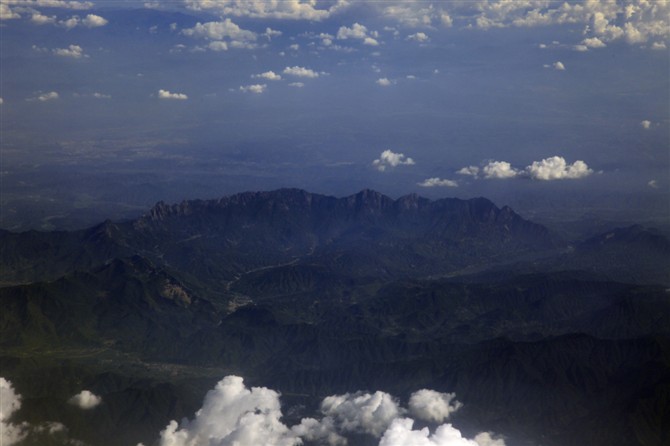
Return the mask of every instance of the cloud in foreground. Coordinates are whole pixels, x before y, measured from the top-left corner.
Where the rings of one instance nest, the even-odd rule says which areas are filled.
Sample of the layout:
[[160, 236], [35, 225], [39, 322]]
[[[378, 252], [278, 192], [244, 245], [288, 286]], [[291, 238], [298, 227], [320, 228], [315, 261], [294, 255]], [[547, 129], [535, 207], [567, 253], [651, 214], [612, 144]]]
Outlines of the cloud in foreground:
[[386, 150], [381, 153], [379, 158], [374, 160], [372, 164], [378, 170], [383, 172], [389, 167], [396, 167], [402, 165], [414, 165], [415, 161], [411, 158], [406, 156], [402, 153], [396, 153], [390, 150]]
[[419, 391], [411, 396], [410, 410], [403, 408], [395, 398], [384, 392], [365, 393], [361, 392], [326, 397], [321, 404], [322, 419], [306, 418], [297, 425], [289, 428], [280, 421], [282, 414], [279, 393], [263, 387], [246, 388], [241, 377], [227, 376], [207, 393], [201, 409], [197, 411], [194, 420], [183, 420], [181, 425], [173, 420], [160, 434], [160, 446], [188, 446], [199, 445], [220, 446], [297, 446], [306, 441], [321, 445], [342, 446], [348, 444], [347, 434], [364, 434], [379, 439], [379, 446], [461, 446], [505, 446], [504, 440], [493, 439], [489, 433], [480, 433], [472, 440], [464, 438], [458, 429], [449, 424], [439, 425], [432, 436], [427, 428], [418, 431], [412, 430], [414, 420], [404, 417], [408, 412], [425, 415], [428, 407], [431, 420], [443, 420], [460, 407], [460, 403], [453, 401], [454, 395], [425, 390]]
[[181, 93], [173, 93], [167, 90], [160, 89], [158, 92], [158, 97], [159, 99], [170, 100], [187, 100], [188, 98], [189, 97], [185, 94]]
[[68, 401], [69, 404], [73, 405], [85, 410], [93, 409], [102, 403], [102, 397], [98, 396], [87, 390], [82, 390], [81, 392], [71, 397]]
[[579, 179], [584, 178], [592, 174], [593, 170], [582, 160], [578, 160], [571, 164], [567, 163], [563, 157], [557, 156], [553, 156], [540, 161], [536, 161], [522, 170], [513, 167], [509, 162], [503, 161], [490, 161], [481, 168], [474, 166], [468, 166], [462, 168], [455, 173], [462, 175], [471, 176], [478, 179], [499, 179], [528, 178], [545, 181], [571, 179]]
[[9, 421], [12, 415], [21, 408], [21, 397], [15, 392], [11, 382], [0, 376], [0, 444], [4, 446], [9, 446], [15, 444], [20, 441], [26, 436], [25, 425], [19, 424], [14, 424]]

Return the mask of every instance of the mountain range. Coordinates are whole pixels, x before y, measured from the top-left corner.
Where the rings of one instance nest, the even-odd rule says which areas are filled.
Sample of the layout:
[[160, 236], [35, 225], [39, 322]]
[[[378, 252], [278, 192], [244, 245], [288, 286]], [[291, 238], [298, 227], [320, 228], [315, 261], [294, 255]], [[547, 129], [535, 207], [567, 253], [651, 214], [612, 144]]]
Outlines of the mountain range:
[[[251, 383], [281, 390], [291, 408], [288, 419], [313, 414], [321, 397], [337, 392], [384, 390], [403, 397], [423, 387], [456, 394], [464, 405], [454, 418], [466, 433], [490, 429], [504, 436], [507, 445], [661, 445], [670, 440], [670, 293], [670, 241], [655, 230], [638, 226], [621, 228], [581, 240], [567, 240], [484, 198], [428, 200], [412, 194], [395, 200], [370, 190], [340, 199], [289, 188], [277, 191], [244, 193], [213, 200], [193, 200], [171, 205], [160, 202], [137, 220], [103, 223], [85, 230], [66, 232], [0, 232], [0, 375], [12, 381], [25, 400], [16, 420], [36, 424], [55, 420], [69, 427], [67, 440], [47, 440], [60, 445], [76, 439], [90, 445], [153, 444], [169, 420], [193, 416], [206, 390], [225, 374], [239, 374]], [[89, 416], [71, 409], [65, 400], [83, 386], [102, 396], [104, 404]], [[349, 444], [376, 444], [375, 440], [361, 435]], [[51, 444], [33, 435], [25, 444]]]

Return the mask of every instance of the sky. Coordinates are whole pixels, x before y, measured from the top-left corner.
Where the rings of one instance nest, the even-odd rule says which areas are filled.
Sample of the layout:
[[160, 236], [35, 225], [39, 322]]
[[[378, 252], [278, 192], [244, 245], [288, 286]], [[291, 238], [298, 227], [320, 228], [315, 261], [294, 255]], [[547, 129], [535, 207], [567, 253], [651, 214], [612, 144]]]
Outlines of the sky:
[[116, 1], [0, 0], [0, 145], [1, 227], [13, 229], [70, 227], [139, 214], [156, 202], [217, 197], [243, 191], [294, 187], [341, 197], [369, 187], [396, 198], [413, 192], [431, 198], [485, 196], [532, 216], [541, 209], [567, 219], [594, 215], [667, 222], [670, 185], [669, 89], [670, 2], [660, 0], [555, 2], [542, 0], [440, 1], [360, 1], [240, 0]]

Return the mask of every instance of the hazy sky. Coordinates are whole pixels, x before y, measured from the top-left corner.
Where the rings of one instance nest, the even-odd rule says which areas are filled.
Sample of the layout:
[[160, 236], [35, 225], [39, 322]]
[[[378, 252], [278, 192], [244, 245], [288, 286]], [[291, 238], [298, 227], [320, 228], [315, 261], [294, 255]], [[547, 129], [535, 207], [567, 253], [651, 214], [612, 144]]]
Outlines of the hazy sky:
[[608, 194], [668, 196], [670, 161], [669, 132], [669, 87], [670, 3], [664, 0], [555, 2], [538, 0], [458, 1], [354, 1], [244, 0], [120, 1], [0, 0], [0, 112], [4, 214], [23, 212], [18, 204], [27, 200], [75, 203], [79, 207], [124, 203], [142, 206], [160, 199], [206, 198], [246, 190], [297, 187], [341, 196], [368, 187], [396, 196], [414, 192], [431, 197], [480, 195], [502, 197]]

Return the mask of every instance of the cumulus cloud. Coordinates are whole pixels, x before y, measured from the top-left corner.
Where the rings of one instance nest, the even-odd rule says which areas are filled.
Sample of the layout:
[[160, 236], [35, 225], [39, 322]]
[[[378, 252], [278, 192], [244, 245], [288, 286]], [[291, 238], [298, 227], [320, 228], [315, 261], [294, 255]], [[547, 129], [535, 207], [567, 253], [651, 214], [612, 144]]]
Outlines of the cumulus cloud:
[[646, 130], [650, 129], [652, 124], [651, 121], [647, 120], [644, 120], [640, 122], [641, 127]]
[[362, 40], [364, 45], [376, 46], [380, 43], [376, 40], [378, 37], [378, 32], [374, 31], [369, 31], [365, 26], [355, 22], [351, 27], [341, 26], [338, 31], [336, 36], [338, 40], [344, 40], [351, 39]]
[[158, 92], [158, 98], [160, 99], [171, 100], [187, 100], [188, 98], [189, 97], [185, 94], [181, 93], [173, 93], [167, 90], [160, 89]]
[[302, 82], [291, 82], [293, 83], [289, 83], [288, 86], [297, 88], [301, 88], [305, 86], [306, 85]]
[[10, 446], [19, 442], [27, 435], [25, 424], [14, 424], [9, 421], [14, 413], [20, 409], [21, 405], [21, 396], [15, 392], [11, 382], [0, 376], [0, 444], [4, 446]]
[[185, 0], [187, 7], [196, 10], [207, 10], [224, 15], [244, 16], [258, 18], [290, 19], [297, 20], [311, 20], [318, 21], [326, 19], [332, 14], [347, 6], [349, 2], [345, 0], [338, 0], [326, 8], [319, 8], [316, 1], [286, 0], [279, 1], [275, 0], [270, 1], [264, 0]]
[[540, 161], [536, 161], [526, 168], [526, 172], [531, 178], [539, 180], [579, 179], [591, 175], [594, 171], [589, 168], [585, 162], [578, 160], [569, 165], [563, 157], [555, 156]]
[[81, 10], [89, 9], [93, 7], [93, 3], [89, 1], [53, 0], [3, 0], [4, 3], [11, 5], [31, 7], [42, 7], [66, 9]]
[[93, 14], [88, 14], [82, 21], [82, 25], [89, 28], [101, 27], [107, 25], [109, 21], [100, 16]]
[[437, 177], [432, 178], [428, 178], [422, 182], [416, 184], [421, 187], [458, 187], [458, 183], [455, 181], [447, 179], [441, 179]]
[[0, 3], [0, 20], [10, 20], [17, 19], [21, 18], [21, 15], [10, 8], [7, 4], [3, 3]]
[[39, 12], [36, 12], [31, 15], [31, 17], [30, 21], [35, 24], [40, 25], [50, 24], [56, 22], [56, 16], [48, 16], [44, 15]]
[[279, 393], [263, 387], [246, 388], [241, 377], [227, 376], [218, 383], [215, 388], [207, 393], [202, 407], [196, 414], [193, 420], [185, 420], [180, 424], [173, 420], [160, 434], [160, 446], [187, 446], [198, 445], [221, 446], [249, 446], [261, 444], [271, 446], [293, 446], [299, 444], [299, 438], [279, 421], [282, 415], [280, 407]]
[[390, 150], [386, 150], [381, 153], [379, 158], [374, 160], [373, 164], [378, 170], [383, 172], [389, 167], [396, 167], [400, 165], [414, 165], [415, 163], [413, 159], [409, 157], [407, 157], [402, 153], [396, 153]]
[[571, 164], [567, 163], [563, 157], [557, 156], [552, 156], [539, 161], [535, 161], [531, 164], [523, 169], [514, 168], [509, 162], [503, 161], [489, 161], [481, 168], [474, 166], [468, 166], [457, 171], [458, 174], [471, 176], [480, 179], [499, 179], [528, 178], [545, 181], [571, 179], [581, 179], [590, 175], [594, 172], [584, 161], [578, 160]]
[[557, 61], [552, 64], [552, 67], [556, 70], [560, 71], [564, 71], [565, 70], [565, 66], [564, 65], [561, 61]]
[[85, 410], [89, 410], [96, 407], [102, 403], [102, 397], [98, 396], [87, 390], [82, 390], [81, 392], [71, 397], [68, 401], [69, 404], [73, 405]]
[[441, 423], [448, 419], [450, 415], [462, 407], [462, 403], [455, 401], [455, 393], [442, 393], [426, 389], [421, 389], [411, 395], [408, 405], [412, 416], [419, 419], [430, 422]]
[[26, 100], [30, 101], [34, 101], [45, 102], [56, 100], [59, 99], [60, 96], [58, 92], [52, 91], [51, 92], [43, 93], [38, 94], [37, 96], [31, 97]]
[[271, 40], [276, 37], [280, 37], [283, 33], [281, 31], [277, 30], [273, 30], [272, 28], [268, 27], [267, 27], [265, 31], [262, 35], [262, 36], [268, 38], [266, 39]]
[[380, 78], [375, 81], [377, 84], [384, 87], [389, 86], [392, 84], [392, 80], [391, 82], [388, 78]]
[[425, 33], [421, 32], [418, 32], [407, 36], [407, 40], [423, 43], [428, 41], [431, 39]]
[[247, 92], [258, 94], [264, 93], [268, 85], [264, 84], [252, 84], [254, 85], [241, 86], [240, 85], [239, 90], [246, 93]]
[[657, 181], [658, 180], [652, 179], [646, 184], [651, 188], [655, 189], [659, 188]]
[[283, 73], [289, 75], [299, 77], [311, 78], [315, 78], [319, 77], [319, 73], [311, 69], [306, 68], [298, 66], [292, 67], [286, 67], [283, 71]]
[[261, 78], [274, 81], [278, 81], [282, 79], [281, 75], [277, 74], [272, 71], [267, 71], [262, 73], [253, 75], [250, 77], [255, 78]]
[[407, 418], [400, 418], [395, 420], [384, 434], [379, 443], [379, 446], [486, 446], [505, 446], [504, 440], [493, 440], [488, 433], [478, 434], [473, 441], [462, 436], [461, 432], [450, 424], [446, 424], [440, 425], [432, 435], [427, 427], [420, 430], [413, 430], [414, 420]]
[[214, 51], [226, 51], [229, 47], [250, 49], [257, 47], [256, 42], [258, 37], [255, 32], [243, 29], [232, 21], [229, 17], [222, 21], [201, 23], [199, 21], [194, 27], [181, 30], [181, 34], [194, 38], [204, 39], [210, 41], [207, 48]]
[[82, 47], [78, 45], [70, 45], [66, 48], [58, 48], [53, 50], [53, 53], [58, 56], [65, 57], [76, 58], [89, 57], [84, 54]]
[[323, 399], [320, 408], [321, 418], [303, 418], [300, 423], [289, 428], [281, 422], [282, 413], [279, 393], [263, 387], [246, 388], [241, 377], [227, 375], [205, 397], [202, 408], [196, 412], [194, 420], [171, 421], [160, 434], [159, 446], [194, 446], [198, 445], [219, 446], [297, 446], [305, 443], [334, 446], [346, 446], [350, 435], [366, 435], [379, 439], [379, 446], [505, 446], [504, 440], [495, 438], [488, 432], [478, 433], [472, 441], [464, 438], [458, 429], [449, 424], [439, 425], [432, 436], [427, 428], [417, 431], [412, 430], [414, 419], [404, 418], [409, 411], [414, 416], [433, 423], [440, 423], [460, 407], [452, 395], [424, 389], [411, 395], [409, 409], [405, 409], [391, 394], [379, 391], [372, 393], [360, 392], [329, 396]]
[[519, 175], [519, 171], [513, 168], [509, 162], [501, 161], [490, 161], [481, 169], [481, 173], [485, 179], [504, 179], [513, 178]]

